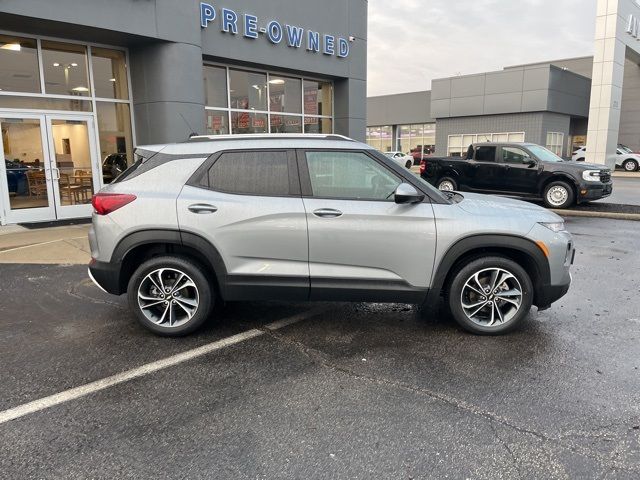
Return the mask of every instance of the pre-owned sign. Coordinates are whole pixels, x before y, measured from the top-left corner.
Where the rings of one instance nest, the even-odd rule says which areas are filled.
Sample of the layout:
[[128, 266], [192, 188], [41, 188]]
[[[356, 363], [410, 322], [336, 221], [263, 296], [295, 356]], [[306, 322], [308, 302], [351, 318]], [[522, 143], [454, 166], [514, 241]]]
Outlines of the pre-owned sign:
[[[233, 35], [240, 35], [249, 39], [258, 39], [261, 33], [266, 36], [271, 43], [278, 44], [285, 42], [289, 47], [302, 48], [303, 44], [308, 52], [316, 53], [321, 52], [326, 55], [346, 58], [349, 54], [350, 49], [349, 42], [351, 38], [345, 38], [310, 30], [305, 31], [303, 27], [281, 23], [275, 20], [270, 21], [262, 27], [257, 16], [246, 13], [240, 15], [230, 8], [221, 8], [219, 14], [219, 20], [221, 31]], [[215, 7], [209, 3], [201, 2], [200, 7], [201, 28], [207, 28], [209, 24], [218, 18], [218, 13]]]

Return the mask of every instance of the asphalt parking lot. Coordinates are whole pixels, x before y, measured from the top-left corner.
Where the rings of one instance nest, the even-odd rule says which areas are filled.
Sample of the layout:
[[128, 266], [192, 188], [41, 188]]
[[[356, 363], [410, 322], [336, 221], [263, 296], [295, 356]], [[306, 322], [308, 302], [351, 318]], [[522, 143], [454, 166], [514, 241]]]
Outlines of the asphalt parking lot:
[[[199, 334], [181, 339], [158, 338], [139, 327], [125, 308], [125, 299], [105, 296], [87, 280], [84, 266], [0, 264], [0, 386], [0, 478], [487, 478], [640, 478], [640, 222], [570, 217], [567, 227], [574, 233], [578, 250], [571, 292], [545, 312], [533, 312], [523, 329], [504, 337], [479, 337], [466, 334], [445, 318], [428, 317], [409, 305], [252, 303], [227, 305], [218, 324], [211, 324]], [[86, 392], [81, 396], [64, 395], [74, 388], [134, 370], [140, 375]], [[29, 404], [31, 411], [10, 420], [6, 414]], [[169, 366], [154, 362], [187, 352]], [[56, 402], [29, 403], [61, 393]]]

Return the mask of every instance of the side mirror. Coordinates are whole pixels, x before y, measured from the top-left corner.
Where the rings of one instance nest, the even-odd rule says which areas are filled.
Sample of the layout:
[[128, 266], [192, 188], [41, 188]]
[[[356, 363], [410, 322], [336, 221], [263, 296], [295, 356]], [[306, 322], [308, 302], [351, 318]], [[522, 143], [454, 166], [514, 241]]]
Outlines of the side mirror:
[[420, 193], [411, 185], [407, 183], [401, 183], [397, 188], [394, 195], [394, 199], [395, 203], [400, 204], [408, 204], [419, 203], [423, 201], [426, 195]]
[[535, 167], [537, 164], [536, 160], [532, 158], [528, 157], [530, 158], [525, 159], [525, 164], [528, 165], [529, 168]]

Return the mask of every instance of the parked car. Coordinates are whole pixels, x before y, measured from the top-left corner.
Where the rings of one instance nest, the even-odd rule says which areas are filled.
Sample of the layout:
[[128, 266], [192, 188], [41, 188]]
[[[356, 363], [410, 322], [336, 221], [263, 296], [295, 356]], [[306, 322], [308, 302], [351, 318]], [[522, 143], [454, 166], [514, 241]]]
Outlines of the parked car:
[[105, 183], [109, 183], [124, 171], [128, 166], [127, 157], [125, 153], [114, 153], [106, 156], [102, 163], [102, 167], [103, 179]]
[[[640, 170], [640, 155], [634, 152], [629, 148], [621, 144], [617, 145], [615, 165], [628, 172], [632, 172]], [[583, 146], [575, 151], [572, 156], [572, 160], [581, 162], [585, 160], [586, 154], [586, 146]]]
[[[89, 235], [92, 258], [88, 273], [99, 287], [115, 295], [127, 293], [130, 307], [143, 326], [158, 334], [176, 336], [195, 331], [212, 313], [213, 304], [241, 300], [297, 300], [397, 302], [434, 306], [443, 299], [457, 322], [465, 329], [478, 334], [500, 334], [515, 328], [527, 315], [532, 304], [543, 310], [567, 292], [571, 281], [570, 268], [574, 253], [573, 241], [560, 217], [542, 207], [512, 199], [472, 194], [441, 192], [370, 146], [336, 135], [279, 135], [196, 137], [184, 143], [137, 148], [137, 162], [93, 197], [94, 216]], [[408, 239], [421, 247], [406, 249]]]
[[456, 157], [442, 158], [433, 157], [423, 161], [420, 168], [421, 177], [441, 190], [466, 191], [501, 194], [542, 199], [548, 208], [566, 208], [574, 204], [603, 198], [612, 194], [611, 170], [600, 165], [565, 161], [544, 147], [531, 143], [486, 143], [471, 144], [465, 158]]
[[23, 195], [27, 193], [28, 186], [27, 185], [26, 174], [29, 170], [29, 167], [17, 161], [5, 160], [5, 166], [8, 190], [10, 194]]
[[385, 156], [386, 155], [400, 165], [408, 169], [414, 164], [413, 157], [402, 152], [398, 151], [394, 151], [392, 152], [385, 152]]

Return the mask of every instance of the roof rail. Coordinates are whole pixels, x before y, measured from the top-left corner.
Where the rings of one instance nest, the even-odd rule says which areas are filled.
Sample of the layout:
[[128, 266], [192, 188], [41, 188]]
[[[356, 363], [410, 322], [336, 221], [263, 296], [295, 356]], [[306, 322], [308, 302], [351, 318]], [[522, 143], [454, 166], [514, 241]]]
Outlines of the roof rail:
[[196, 142], [222, 141], [233, 140], [251, 140], [280, 139], [305, 139], [328, 140], [344, 140], [354, 142], [356, 141], [346, 136], [335, 134], [307, 134], [285, 133], [279, 133], [275, 134], [237, 134], [215, 135], [199, 135], [190, 137], [185, 143]]

